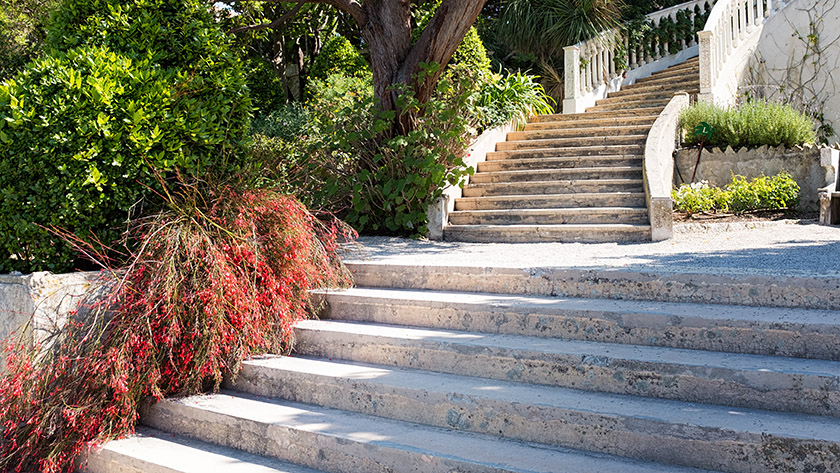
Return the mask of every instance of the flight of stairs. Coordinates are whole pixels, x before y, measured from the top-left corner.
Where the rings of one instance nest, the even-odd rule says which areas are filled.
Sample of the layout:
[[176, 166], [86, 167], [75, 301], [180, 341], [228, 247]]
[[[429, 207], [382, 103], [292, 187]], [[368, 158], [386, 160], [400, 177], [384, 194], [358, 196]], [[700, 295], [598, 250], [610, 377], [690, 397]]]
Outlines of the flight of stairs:
[[642, 181], [642, 162], [646, 137], [657, 116], [676, 92], [699, 93], [699, 65], [696, 57], [620, 89], [581, 114], [538, 116], [521, 131], [509, 133], [505, 142], [498, 143], [496, 151], [487, 154], [487, 161], [478, 164], [477, 170], [463, 190], [463, 198], [456, 199], [454, 212], [449, 214], [449, 224], [443, 232], [446, 240], [483, 242], [593, 241], [637, 241], [650, 239], [649, 219]]
[[628, 473], [716, 471], [734, 473], [840, 472], [840, 289], [834, 280], [543, 269], [424, 267], [359, 263], [351, 265], [358, 287], [347, 291], [320, 293], [328, 305], [322, 318], [297, 324], [295, 356], [265, 357], [246, 362], [236, 383], [219, 394], [164, 400], [145, 410], [138, 436], [110, 443], [90, 458], [89, 473], [202, 473], [206, 472], [313, 473], [464, 473]]

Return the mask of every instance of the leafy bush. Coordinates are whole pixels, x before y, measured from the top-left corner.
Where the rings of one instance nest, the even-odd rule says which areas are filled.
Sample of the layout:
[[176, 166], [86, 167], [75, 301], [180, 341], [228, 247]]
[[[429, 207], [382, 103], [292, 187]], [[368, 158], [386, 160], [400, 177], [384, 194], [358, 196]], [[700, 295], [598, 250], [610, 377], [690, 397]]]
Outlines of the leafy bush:
[[130, 236], [142, 245], [131, 253], [130, 266], [108, 269], [95, 287], [97, 291], [64, 326], [48, 340], [50, 351], [8, 350], [9, 360], [0, 385], [0, 428], [4, 440], [0, 444], [0, 472], [72, 472], [77, 459], [91, 445], [132, 433], [140, 404], [147, 396], [187, 395], [218, 388], [223, 376], [235, 377], [243, 360], [260, 353], [284, 353], [290, 349], [293, 323], [307, 316], [310, 289], [348, 285], [349, 275], [337, 259], [337, 244], [346, 237], [339, 226], [322, 224], [293, 199], [274, 192], [212, 188], [176, 201], [171, 209], [131, 229]]
[[[288, 140], [278, 137], [261, 134], [254, 134], [251, 147], [250, 156], [252, 160], [250, 167], [253, 172], [247, 173], [254, 187], [269, 187], [290, 194], [300, 194], [302, 190], [297, 185], [301, 177], [306, 172], [308, 156], [307, 149], [310, 141], [304, 140]], [[301, 198], [311, 202], [307, 195], [301, 195]]]
[[[380, 110], [368, 88], [357, 92], [346, 90], [318, 90], [313, 101], [313, 116], [318, 117], [319, 139], [312, 141], [308, 168], [300, 181], [305, 194], [311, 195], [314, 205], [342, 213], [346, 221], [361, 232], [375, 232], [381, 234], [423, 235], [426, 231], [428, 205], [436, 199], [446, 184], [458, 184], [462, 176], [472, 170], [465, 167], [461, 158], [474, 124], [466, 113], [473, 89], [473, 81], [467, 71], [459, 71], [460, 80], [442, 79], [433, 98], [424, 105], [425, 113], [419, 116], [416, 130], [405, 136], [391, 134], [393, 112]], [[396, 89], [400, 110], [416, 110], [422, 107], [409, 89]], [[332, 80], [339, 85], [347, 85], [341, 80]]]
[[344, 36], [333, 36], [324, 45], [322, 49], [316, 58], [310, 70], [309, 78], [323, 80], [334, 74], [338, 74], [351, 77], [366, 77], [371, 73], [370, 68], [364, 59], [350, 42]]
[[476, 112], [483, 128], [492, 128], [514, 120], [519, 124], [525, 123], [532, 114], [546, 114], [553, 113], [553, 106], [554, 100], [547, 96], [541, 84], [537, 83], [534, 76], [519, 72], [502, 77], [492, 76], [483, 82], [477, 94], [475, 101]]
[[283, 83], [280, 78], [274, 70], [265, 60], [255, 57], [247, 57], [243, 63], [244, 73], [250, 96], [256, 112], [256, 117], [264, 117], [273, 111], [284, 105], [286, 100]]
[[700, 139], [694, 136], [694, 130], [703, 121], [715, 128], [712, 135], [705, 143], [712, 146], [755, 147], [764, 145], [775, 146], [784, 145], [788, 147], [816, 142], [815, 125], [811, 119], [787, 105], [760, 101], [751, 101], [736, 107], [726, 108], [702, 102], [698, 102], [683, 111], [680, 118], [680, 122], [685, 144], [698, 144]]
[[278, 107], [266, 116], [257, 118], [252, 122], [251, 132], [255, 134], [260, 134], [270, 137], [280, 138], [287, 141], [294, 141], [300, 139], [301, 136], [308, 135], [311, 131], [313, 118], [310, 113], [309, 109], [299, 102], [292, 102]]
[[54, 51], [0, 88], [0, 211], [0, 271], [66, 270], [73, 267], [74, 252], [65, 243], [54, 241], [43, 227], [57, 226], [88, 239], [97, 238], [107, 244], [115, 239], [131, 210], [136, 216], [149, 211], [152, 189], [160, 189], [151, 169], [195, 179], [213, 171], [221, 174], [237, 170], [247, 136], [251, 106], [238, 61], [227, 48], [227, 41], [206, 8], [192, 0], [67, 0], [59, 10], [49, 37]]
[[[478, 75], [490, 73], [491, 62], [487, 54], [487, 51], [478, 32], [475, 27], [471, 27], [447, 64], [447, 68], [461, 65], [465, 70], [469, 70]], [[419, 7], [414, 10], [416, 24], [416, 28], [412, 29], [413, 40], [416, 41], [426, 26], [433, 16], [437, 8], [440, 4], [440, 0], [436, 0]], [[444, 74], [448, 76], [452, 73], [447, 71]], [[452, 76], [447, 80], [453, 80]]]
[[732, 181], [725, 189], [709, 186], [706, 181], [684, 185], [672, 192], [675, 209], [690, 214], [699, 212], [720, 211], [729, 211], [737, 213], [760, 210], [790, 209], [798, 207], [800, 187], [787, 172], [783, 172], [772, 177], [763, 176], [750, 180], [738, 175], [733, 175]]

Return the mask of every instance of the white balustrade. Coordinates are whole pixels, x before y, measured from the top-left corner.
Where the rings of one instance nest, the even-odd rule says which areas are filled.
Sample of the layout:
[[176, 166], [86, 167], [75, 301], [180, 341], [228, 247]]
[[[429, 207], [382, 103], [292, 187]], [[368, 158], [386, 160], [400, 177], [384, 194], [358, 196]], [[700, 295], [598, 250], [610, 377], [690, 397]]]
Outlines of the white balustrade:
[[[693, 34], [688, 41], [683, 31], [677, 28], [677, 34], [668, 38], [659, 38], [654, 35], [644, 35], [642, 40], [630, 38], [622, 28], [615, 28], [604, 32], [589, 40], [564, 48], [565, 84], [565, 98], [563, 102], [563, 113], [579, 113], [610, 91], [620, 88], [622, 79], [628, 72], [695, 46]], [[681, 17], [683, 22], [690, 22], [694, 31], [695, 18], [710, 11], [715, 0], [693, 0], [647, 15], [646, 19], [654, 25], [654, 30], [665, 21], [679, 24]], [[769, 2], [773, 0], [756, 0]]]
[[747, 41], [751, 36], [766, 19], [788, 4], [792, 0], [718, 0], [711, 12], [703, 30], [698, 32], [700, 51], [700, 99], [709, 102], [731, 102], [734, 98], [733, 89], [737, 88], [737, 74], [732, 70], [744, 64], [743, 57], [751, 52], [744, 46], [752, 43]]

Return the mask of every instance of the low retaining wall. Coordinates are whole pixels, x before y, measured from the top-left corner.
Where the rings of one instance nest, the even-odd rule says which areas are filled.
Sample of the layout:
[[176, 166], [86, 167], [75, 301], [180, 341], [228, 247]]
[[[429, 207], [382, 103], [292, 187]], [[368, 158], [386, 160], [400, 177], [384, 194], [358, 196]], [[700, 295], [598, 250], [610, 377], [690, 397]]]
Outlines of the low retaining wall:
[[[800, 147], [792, 148], [763, 146], [755, 149], [743, 148], [737, 151], [729, 147], [725, 149], [717, 148], [703, 150], [697, 171], [695, 181], [708, 181], [710, 185], [722, 187], [731, 182], [733, 173], [750, 179], [762, 176], [772, 176], [786, 170], [800, 186], [800, 211], [817, 211], [819, 207], [819, 190], [835, 182], [837, 171], [831, 163], [831, 159], [826, 159], [834, 150], [823, 147]], [[674, 181], [676, 187], [691, 179], [698, 153], [698, 148], [684, 148], [676, 151]]]
[[[38, 272], [26, 275], [16, 275], [0, 274], [0, 339], [9, 341], [19, 340], [31, 348], [35, 342], [41, 342], [62, 325], [68, 313], [76, 308], [79, 302], [97, 277], [97, 273], [72, 273], [56, 275], [48, 272]], [[0, 368], [5, 368], [5, 357], [0, 356]]]

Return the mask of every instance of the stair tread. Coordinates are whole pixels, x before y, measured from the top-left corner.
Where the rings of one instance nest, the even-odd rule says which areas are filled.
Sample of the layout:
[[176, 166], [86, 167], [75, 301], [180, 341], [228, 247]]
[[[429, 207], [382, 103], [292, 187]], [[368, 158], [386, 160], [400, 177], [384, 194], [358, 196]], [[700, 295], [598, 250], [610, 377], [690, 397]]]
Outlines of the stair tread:
[[574, 340], [536, 338], [527, 336], [430, 329], [371, 323], [306, 320], [298, 323], [298, 329], [329, 333], [341, 333], [376, 338], [409, 341], [419, 344], [437, 343], [522, 353], [528, 352], [551, 355], [594, 356], [615, 359], [683, 365], [706, 370], [725, 369], [742, 371], [755, 374], [762, 373], [785, 373], [826, 377], [840, 377], [840, 362], [832, 361], [731, 353], [723, 353], [708, 351]]
[[548, 208], [533, 208], [511, 209], [494, 209], [472, 210], [455, 210], [449, 214], [502, 214], [506, 213], [515, 214], [541, 214], [564, 213], [584, 213], [588, 214], [595, 213], [647, 213], [647, 208], [643, 207], [631, 207], [627, 206], [623, 207], [570, 207]]
[[[388, 419], [300, 403], [263, 398], [230, 391], [223, 391], [217, 394], [162, 401], [154, 408], [166, 408], [193, 415], [206, 422], [221, 421], [232, 421], [239, 425], [250, 425], [293, 430], [305, 433], [310, 442], [317, 443], [317, 450], [322, 452], [327, 449], [318, 439], [328, 437], [334, 439], [339, 446], [364, 445], [363, 454], [370, 457], [380, 450], [410, 454], [416, 462], [427, 462], [440, 457], [447, 465], [463, 463], [481, 466], [489, 471], [532, 473], [590, 473], [612, 471], [621, 471], [627, 473], [701, 471], [578, 451], [570, 449], [522, 442]], [[386, 470], [402, 467], [406, 472], [415, 466], [391, 454], [381, 461], [387, 464]], [[192, 418], [190, 428], [202, 428]]]
[[840, 322], [837, 311], [814, 309], [763, 307], [692, 303], [623, 300], [592, 298], [553, 297], [529, 295], [509, 295], [505, 294], [375, 288], [358, 287], [340, 291], [329, 291], [331, 297], [373, 300], [391, 300], [396, 299], [410, 303], [428, 305], [434, 307], [456, 307], [468, 309], [480, 306], [490, 306], [518, 312], [525, 311], [543, 314], [550, 314], [562, 311], [580, 311], [585, 313], [624, 312], [634, 316], [648, 317], [652, 316], [679, 317], [681, 321], [697, 319], [728, 320], [733, 320], [746, 327], [756, 322], [771, 324], [777, 323], [800, 324], [833, 327], [840, 332]]
[[593, 413], [605, 416], [628, 417], [676, 425], [684, 425], [758, 435], [764, 434], [835, 441], [840, 441], [840, 431], [837, 419], [812, 415], [749, 409], [733, 409], [732, 407], [580, 390], [569, 388], [521, 383], [364, 363], [304, 356], [288, 357], [267, 357], [244, 362], [249, 368], [286, 371], [332, 378], [340, 378], [356, 383], [364, 383], [374, 387], [374, 391], [386, 393], [401, 390], [431, 391], [446, 396], [459, 396], [465, 398], [464, 402], [479, 404], [484, 399], [521, 406], [527, 405]]
[[[96, 473], [110, 471], [146, 473], [200, 473], [216, 472], [233, 473], [322, 473], [318, 471], [271, 458], [256, 455], [234, 449], [211, 444], [145, 427], [138, 427], [135, 434], [126, 438], [109, 442], [102, 449], [91, 456], [85, 472]], [[114, 471], [113, 467], [120, 468]]]

